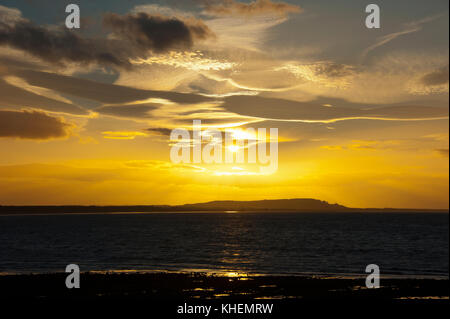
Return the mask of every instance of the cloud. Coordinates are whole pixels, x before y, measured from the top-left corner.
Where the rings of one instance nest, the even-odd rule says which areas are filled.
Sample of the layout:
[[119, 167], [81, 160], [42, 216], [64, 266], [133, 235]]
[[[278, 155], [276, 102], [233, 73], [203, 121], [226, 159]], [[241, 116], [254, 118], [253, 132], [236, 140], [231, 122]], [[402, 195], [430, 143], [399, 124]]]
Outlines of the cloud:
[[143, 119], [150, 118], [153, 116], [149, 113], [158, 107], [156, 105], [148, 104], [132, 104], [130, 105], [106, 106], [99, 107], [95, 111], [102, 114], [119, 117], [130, 118]]
[[305, 102], [300, 102], [281, 99], [258, 97], [260, 96], [233, 96], [226, 98], [223, 106], [227, 111], [246, 116], [268, 119], [290, 121], [328, 123], [345, 120], [364, 119], [389, 120], [410, 120], [433, 119], [444, 119], [448, 118], [448, 108], [408, 105], [388, 105], [375, 107], [362, 104], [351, 103], [344, 100], [335, 100], [332, 105], [325, 104], [320, 100]]
[[178, 91], [189, 91], [209, 96], [212, 96], [217, 98], [234, 95], [246, 95], [257, 94], [249, 90], [241, 89], [234, 86], [229, 80], [225, 79], [224, 80], [211, 78], [202, 74], [198, 74], [197, 76], [192, 76], [180, 82], [175, 89]]
[[52, 112], [59, 112], [78, 115], [86, 115], [89, 113], [79, 106], [43, 96], [11, 84], [0, 78], [0, 104], [4, 106], [24, 108], [25, 107], [36, 108]]
[[[249, 122], [265, 119], [272, 119], [286, 121], [318, 122], [325, 123], [353, 119], [412, 120], [444, 118], [448, 118], [448, 109], [407, 103], [394, 105], [393, 104], [375, 105], [348, 102], [347, 100], [321, 98], [304, 102], [258, 96], [239, 95], [224, 97], [209, 97], [198, 94], [136, 89], [129, 87], [98, 82], [46, 72], [18, 69], [13, 74], [33, 87], [46, 88], [58, 93], [95, 101], [105, 105], [94, 110], [102, 114], [126, 118], [152, 120], [157, 118], [169, 120], [170, 123], [180, 124], [199, 117], [217, 125], [222, 124]], [[73, 105], [41, 96], [9, 84], [5, 81], [0, 81], [0, 92], [4, 92], [0, 97], [0, 102], [7, 102], [7, 106], [21, 107], [25, 106], [75, 114], [80, 111]], [[325, 68], [320, 71], [330, 76], [339, 79], [341, 73], [345, 79], [348, 69]], [[15, 94], [7, 94], [15, 90]]]
[[150, 133], [162, 136], [170, 136], [172, 131], [173, 130], [168, 128], [164, 128], [160, 127], [162, 128], [147, 128], [146, 131], [148, 131]]
[[439, 154], [444, 157], [449, 157], [449, 149], [438, 149], [435, 151], [439, 153], [437, 154]]
[[183, 20], [173, 17], [168, 18], [160, 15], [152, 15], [142, 12], [132, 14], [120, 15], [113, 13], [106, 13], [103, 19], [103, 25], [111, 29], [114, 35], [132, 43], [136, 46], [145, 50], [150, 50], [159, 53], [175, 49], [184, 49], [191, 48], [196, 40], [203, 40], [213, 38], [214, 35], [207, 25], [200, 20], [192, 18]]
[[127, 103], [146, 100], [150, 98], [155, 98], [164, 99], [176, 103], [183, 104], [200, 103], [213, 100], [207, 97], [195, 94], [182, 93], [163, 91], [137, 89], [130, 87], [104, 83], [68, 76], [53, 73], [25, 70], [16, 70], [15, 75], [22, 78], [32, 85], [51, 89], [58, 92], [107, 104], [116, 104]]
[[[6, 66], [16, 68], [23, 68], [35, 70], [43, 70], [50, 67], [38, 59], [32, 60], [21, 51], [6, 48], [2, 48], [0, 55], [0, 64], [6, 68]], [[5, 53], [6, 50], [6, 55]]]
[[58, 64], [63, 64], [68, 62], [83, 63], [96, 63], [115, 66], [127, 66], [128, 64], [126, 53], [126, 49], [121, 50], [115, 41], [103, 39], [89, 39], [83, 38], [76, 33], [71, 31], [64, 27], [53, 28], [38, 26], [26, 19], [5, 19], [8, 15], [0, 14], [0, 45], [6, 45], [26, 52], [45, 61]]
[[250, 17], [252, 16], [269, 15], [277, 15], [284, 16], [290, 13], [300, 13], [302, 10], [299, 6], [293, 5], [283, 2], [273, 2], [270, 0], [256, 0], [249, 3], [244, 3], [233, 0], [209, 0], [203, 1], [206, 14], [221, 16], [231, 16], [238, 15]]
[[148, 14], [151, 15], [162, 15], [167, 17], [186, 18], [190, 18], [194, 17], [192, 13], [180, 10], [176, 8], [172, 7], [164, 6], [156, 4], [145, 4], [141, 5], [138, 5], [134, 7], [131, 11], [131, 13], [139, 13], [143, 12]]
[[311, 82], [334, 88], [345, 87], [349, 85], [357, 73], [356, 68], [350, 65], [342, 64], [331, 62], [317, 62], [315, 63], [299, 64], [291, 63], [287, 63], [282, 66], [274, 69], [280, 71], [285, 70], [294, 75], [300, 79]]
[[148, 135], [142, 132], [126, 131], [105, 131], [107, 132], [102, 132], [103, 137], [107, 139], [129, 140], [133, 140], [137, 137], [144, 137]]
[[233, 68], [236, 64], [232, 62], [223, 61], [216, 59], [204, 57], [202, 52], [174, 52], [172, 51], [166, 54], [154, 55], [145, 59], [132, 60], [131, 63], [139, 65], [144, 64], [150, 65], [155, 64], [171, 66], [177, 68], [182, 67], [188, 70], [197, 71], [211, 71], [228, 70]]
[[346, 145], [326, 145], [320, 147], [328, 150], [376, 150], [397, 149], [403, 142], [399, 140], [352, 140], [350, 144]]
[[434, 134], [430, 134], [423, 136], [423, 138], [430, 139], [436, 141], [446, 141], [448, 143], [449, 138], [449, 134], [447, 133], [436, 133]]
[[63, 119], [49, 116], [42, 112], [14, 111], [0, 110], [0, 138], [9, 138], [32, 139], [43, 140], [66, 137], [70, 134], [70, 130], [73, 126], [73, 125], [66, 123]]
[[20, 10], [19, 10], [15, 8], [10, 8], [0, 5], [0, 21], [6, 24], [10, 25], [15, 23], [18, 21], [23, 20]]
[[422, 30], [422, 25], [433, 21], [441, 17], [441, 15], [435, 15], [437, 16], [432, 16], [424, 18], [420, 20], [411, 22], [404, 25], [404, 30], [388, 34], [377, 39], [377, 42], [369, 47], [363, 51], [362, 58], [363, 59], [373, 50], [390, 42], [401, 36], [417, 32]]
[[20, 11], [1, 6], [0, 11], [0, 46], [7, 46], [24, 51], [47, 62], [63, 65], [67, 63], [96, 64], [126, 68], [131, 67], [130, 59], [144, 58], [148, 56], [150, 51], [159, 53], [179, 49], [184, 50], [192, 47], [195, 41], [213, 38], [214, 34], [203, 21], [193, 18], [187, 18], [165, 17], [161, 15], [151, 15], [143, 12], [123, 15], [112, 13], [105, 14], [103, 18], [103, 25], [113, 32], [112, 36], [105, 38], [86, 38], [64, 27], [46, 26], [39, 26], [27, 19], [21, 17]]
[[421, 83], [427, 86], [436, 86], [443, 85], [449, 83], [449, 66], [447, 66], [440, 69], [439, 69], [427, 74], [421, 78]]

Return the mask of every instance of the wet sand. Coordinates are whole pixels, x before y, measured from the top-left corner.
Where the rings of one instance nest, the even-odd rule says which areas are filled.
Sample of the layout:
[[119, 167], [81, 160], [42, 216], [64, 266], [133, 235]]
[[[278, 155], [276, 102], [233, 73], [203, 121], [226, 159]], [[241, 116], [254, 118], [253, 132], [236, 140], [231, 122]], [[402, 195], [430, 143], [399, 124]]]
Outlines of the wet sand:
[[65, 285], [66, 273], [18, 275], [0, 275], [0, 297], [3, 301], [7, 299], [48, 300], [71, 300], [76, 299], [99, 300], [107, 300], [116, 299], [165, 301], [186, 300], [196, 301], [203, 300], [237, 300], [245, 302], [274, 300], [293, 301], [317, 301], [322, 300], [341, 301], [383, 301], [435, 303], [448, 303], [449, 293], [449, 279], [381, 278], [381, 287], [377, 289], [366, 289], [365, 284], [365, 278], [347, 278], [316, 276], [257, 276], [235, 275], [228, 276], [199, 273], [85, 273], [81, 274], [80, 289], [67, 289]]

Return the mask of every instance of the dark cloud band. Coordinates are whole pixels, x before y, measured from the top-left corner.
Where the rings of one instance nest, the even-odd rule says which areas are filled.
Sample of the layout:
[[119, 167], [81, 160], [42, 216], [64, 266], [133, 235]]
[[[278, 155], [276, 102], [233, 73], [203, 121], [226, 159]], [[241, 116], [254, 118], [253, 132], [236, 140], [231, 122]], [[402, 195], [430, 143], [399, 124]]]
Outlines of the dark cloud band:
[[69, 135], [72, 125], [65, 122], [60, 118], [50, 116], [42, 112], [37, 112], [0, 110], [0, 138], [38, 139], [42, 140], [65, 137]]
[[95, 63], [116, 66], [125, 66], [129, 65], [128, 61], [124, 55], [119, 52], [117, 44], [114, 41], [87, 39], [81, 37], [75, 33], [64, 28], [52, 29], [34, 25], [33, 23], [27, 20], [21, 20], [14, 24], [8, 24], [0, 22], [0, 45], [6, 45], [24, 51], [45, 61], [49, 62], [62, 64], [67, 62], [84, 63]]
[[159, 53], [174, 49], [182, 49], [191, 48], [195, 40], [199, 39], [203, 40], [214, 36], [213, 32], [201, 21], [196, 19], [191, 19], [183, 21], [173, 17], [169, 18], [158, 15], [151, 15], [144, 13], [121, 15], [113, 13], [109, 13], [104, 16], [103, 25], [113, 31], [115, 35], [127, 41], [129, 41], [135, 46], [144, 50], [151, 50]]
[[[88, 64], [92, 63], [110, 66], [127, 68], [131, 67], [129, 60], [145, 56], [152, 52], [162, 53], [169, 50], [188, 49], [192, 47], [196, 41], [214, 37], [213, 32], [200, 20], [191, 18], [184, 20], [172, 17], [170, 18], [159, 15], [151, 15], [143, 13], [120, 15], [112, 13], [106, 13], [103, 19], [103, 25], [113, 32], [114, 38], [85, 38], [63, 27], [56, 28], [39, 26], [24, 18], [6, 19], [10, 15], [4, 14], [0, 15], [0, 46], [7, 46], [24, 51], [45, 61], [58, 64], [63, 64], [69, 62]], [[5, 12], [1, 7], [0, 11]]]

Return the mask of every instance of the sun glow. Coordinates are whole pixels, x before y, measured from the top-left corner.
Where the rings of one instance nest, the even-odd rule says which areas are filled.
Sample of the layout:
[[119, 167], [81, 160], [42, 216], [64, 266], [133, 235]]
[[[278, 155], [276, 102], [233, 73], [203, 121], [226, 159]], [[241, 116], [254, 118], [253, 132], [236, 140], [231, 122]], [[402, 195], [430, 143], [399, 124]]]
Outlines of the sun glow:
[[231, 152], [235, 153], [239, 151], [241, 148], [239, 146], [235, 145], [230, 145], [229, 147], [228, 145], [228, 148]]
[[241, 129], [227, 129], [226, 132], [230, 133], [234, 139], [239, 140], [257, 140], [258, 138], [256, 135], [256, 133], [248, 131], [248, 130], [245, 131]]

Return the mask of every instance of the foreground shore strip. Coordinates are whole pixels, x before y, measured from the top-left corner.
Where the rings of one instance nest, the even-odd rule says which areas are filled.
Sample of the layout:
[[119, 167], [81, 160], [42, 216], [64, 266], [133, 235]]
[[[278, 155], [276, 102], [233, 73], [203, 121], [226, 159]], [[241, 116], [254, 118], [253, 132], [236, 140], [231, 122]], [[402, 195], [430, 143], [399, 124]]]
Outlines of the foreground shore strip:
[[80, 289], [67, 289], [64, 284], [67, 273], [48, 274], [12, 275], [0, 275], [0, 298], [5, 299], [25, 298], [34, 299], [111, 299], [119, 298], [161, 300], [320, 300], [324, 299], [333, 300], [365, 300], [434, 301], [449, 301], [449, 279], [382, 278], [380, 289], [366, 289], [363, 278], [349, 278], [305, 276], [232, 276], [212, 275], [201, 273], [147, 273], [121, 272], [89, 273], [81, 274], [81, 282]]

